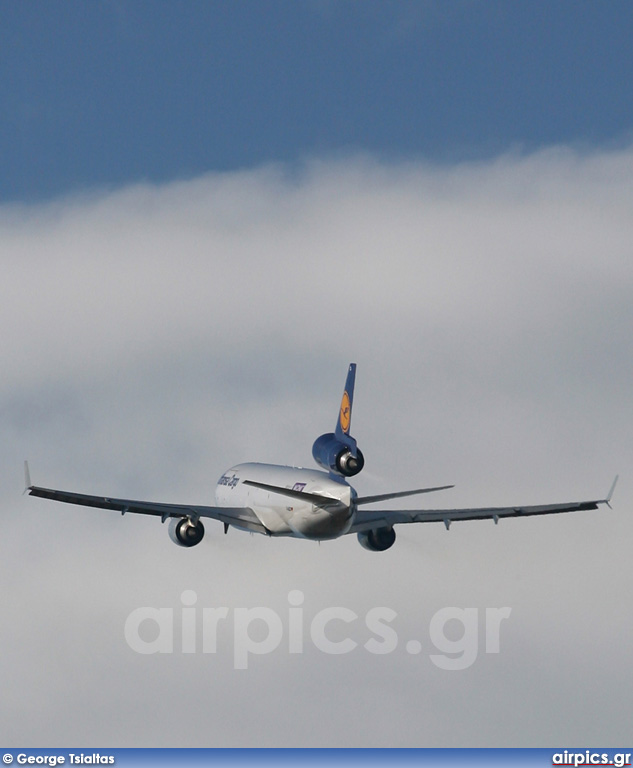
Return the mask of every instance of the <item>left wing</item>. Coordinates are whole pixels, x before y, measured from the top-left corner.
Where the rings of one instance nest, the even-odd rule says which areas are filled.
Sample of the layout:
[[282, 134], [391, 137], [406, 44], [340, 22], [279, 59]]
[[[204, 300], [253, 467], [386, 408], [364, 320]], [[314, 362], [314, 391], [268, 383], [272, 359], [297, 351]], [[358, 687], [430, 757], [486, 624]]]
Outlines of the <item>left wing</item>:
[[600, 504], [609, 504], [618, 478], [616, 477], [606, 499], [545, 505], [489, 508], [449, 509], [427, 510], [356, 510], [354, 521], [349, 533], [357, 533], [382, 527], [390, 527], [396, 524], [425, 522], [443, 522], [448, 530], [452, 521], [469, 520], [492, 519], [497, 523], [500, 518], [513, 517], [524, 517], [536, 515], [552, 514], [576, 511], [597, 509]]
[[170, 518], [190, 518], [196, 522], [201, 518], [210, 518], [247, 531], [268, 534], [268, 530], [249, 507], [221, 507], [171, 504], [96, 496], [39, 487], [31, 485], [27, 467], [25, 468], [27, 483], [26, 489], [31, 495], [72, 504], [119, 511], [123, 514], [134, 513], [158, 516], [164, 522]]

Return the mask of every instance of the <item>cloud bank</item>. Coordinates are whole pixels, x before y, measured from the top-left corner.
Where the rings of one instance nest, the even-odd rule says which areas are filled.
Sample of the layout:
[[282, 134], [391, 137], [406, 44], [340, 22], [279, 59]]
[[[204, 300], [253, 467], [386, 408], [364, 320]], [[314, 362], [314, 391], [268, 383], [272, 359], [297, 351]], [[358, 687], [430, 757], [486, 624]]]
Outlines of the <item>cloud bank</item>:
[[[438, 167], [417, 163], [385, 164], [368, 157], [311, 161], [300, 169], [273, 166], [167, 184], [96, 192], [30, 207], [0, 209], [0, 317], [3, 549], [3, 652], [0, 662], [2, 740], [8, 744], [98, 746], [517, 746], [622, 743], [629, 734], [632, 577], [629, 553], [630, 382], [633, 374], [632, 339], [633, 150], [581, 152], [556, 147], [530, 156], [508, 155], [483, 163]], [[458, 487], [430, 503], [451, 506], [565, 501], [603, 496], [615, 471], [623, 473], [614, 509], [546, 519], [484, 523], [400, 527], [395, 547], [383, 554], [365, 553], [352, 537], [319, 546], [208, 529], [204, 543], [189, 552], [173, 546], [160, 523], [21, 498], [21, 459], [29, 457], [35, 483], [87, 492], [208, 504], [217, 478], [231, 464], [245, 460], [309, 464], [312, 439], [332, 428], [347, 365], [359, 363], [353, 428], [368, 462], [356, 485], [364, 494], [454, 481]], [[181, 610], [180, 594], [194, 589], [200, 606], [268, 607], [287, 613], [289, 591], [303, 590], [307, 617], [328, 606], [346, 606], [361, 616], [376, 605], [396, 611], [399, 643], [394, 653], [376, 657], [361, 649], [336, 657], [309, 650], [295, 657], [283, 649], [254, 659], [246, 671], [233, 670], [231, 652], [138, 656], [126, 645], [122, 630], [129, 612], [144, 605]], [[511, 607], [498, 655], [481, 654], [469, 670], [449, 673], [430, 663], [429, 620], [446, 607]], [[196, 713], [194, 730], [177, 726], [177, 712]], [[423, 653], [407, 654], [406, 642], [418, 638]]]

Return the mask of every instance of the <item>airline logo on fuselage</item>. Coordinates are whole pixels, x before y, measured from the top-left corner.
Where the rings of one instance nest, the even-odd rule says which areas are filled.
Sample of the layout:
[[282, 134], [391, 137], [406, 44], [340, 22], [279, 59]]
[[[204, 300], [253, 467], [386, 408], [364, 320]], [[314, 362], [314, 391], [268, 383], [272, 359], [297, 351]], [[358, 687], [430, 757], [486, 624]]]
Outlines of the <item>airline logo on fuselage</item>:
[[342, 431], [347, 434], [349, 430], [350, 426], [351, 408], [349, 394], [345, 391], [342, 399], [340, 411], [340, 418], [339, 420]]
[[218, 486], [225, 486], [231, 488], [235, 488], [239, 482], [240, 478], [234, 473], [230, 476], [226, 473], [218, 480]]

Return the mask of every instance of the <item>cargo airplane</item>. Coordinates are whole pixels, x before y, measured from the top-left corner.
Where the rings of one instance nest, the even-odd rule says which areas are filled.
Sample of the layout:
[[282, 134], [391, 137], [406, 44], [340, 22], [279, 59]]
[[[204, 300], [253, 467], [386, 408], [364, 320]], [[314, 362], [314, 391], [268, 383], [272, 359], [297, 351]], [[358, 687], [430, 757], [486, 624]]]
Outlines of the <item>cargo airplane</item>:
[[191, 547], [200, 543], [204, 535], [203, 518], [223, 522], [225, 534], [230, 527], [269, 536], [288, 536], [317, 541], [335, 539], [346, 534], [356, 534], [361, 545], [370, 551], [385, 551], [395, 543], [395, 525], [422, 522], [443, 522], [447, 530], [453, 521], [491, 519], [497, 524], [500, 518], [538, 515], [597, 509], [599, 504], [609, 504], [617, 476], [606, 499], [534, 506], [516, 506], [493, 508], [392, 510], [366, 507], [389, 500], [443, 490], [454, 486], [441, 486], [360, 497], [346, 479], [359, 474], [364, 467], [364, 457], [350, 431], [356, 369], [353, 363], [349, 367], [335, 431], [321, 435], [313, 444], [312, 454], [320, 470], [258, 463], [237, 464], [223, 473], [215, 488], [215, 506], [200, 506], [188, 504], [172, 504], [97, 496], [44, 488], [31, 484], [28, 465], [25, 461], [26, 489], [31, 495], [67, 503], [159, 517], [163, 523], [169, 521], [169, 535], [173, 542], [182, 547]]

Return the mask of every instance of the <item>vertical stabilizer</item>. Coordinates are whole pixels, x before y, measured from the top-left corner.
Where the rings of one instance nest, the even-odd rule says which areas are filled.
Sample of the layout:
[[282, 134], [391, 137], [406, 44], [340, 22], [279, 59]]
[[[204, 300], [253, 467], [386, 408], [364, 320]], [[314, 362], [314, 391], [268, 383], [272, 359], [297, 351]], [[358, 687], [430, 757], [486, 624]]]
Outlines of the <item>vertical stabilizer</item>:
[[358, 474], [364, 466], [364, 457], [351, 433], [351, 420], [356, 368], [356, 363], [350, 363], [336, 425], [334, 433], [327, 433], [320, 436], [314, 443], [312, 449], [313, 457], [318, 465], [328, 470], [331, 474], [348, 477]]
[[352, 409], [356, 370], [356, 363], [351, 363], [349, 367], [343, 395], [341, 402], [339, 414], [335, 430], [335, 435], [338, 440], [351, 447], [356, 448], [356, 444], [350, 434]]

